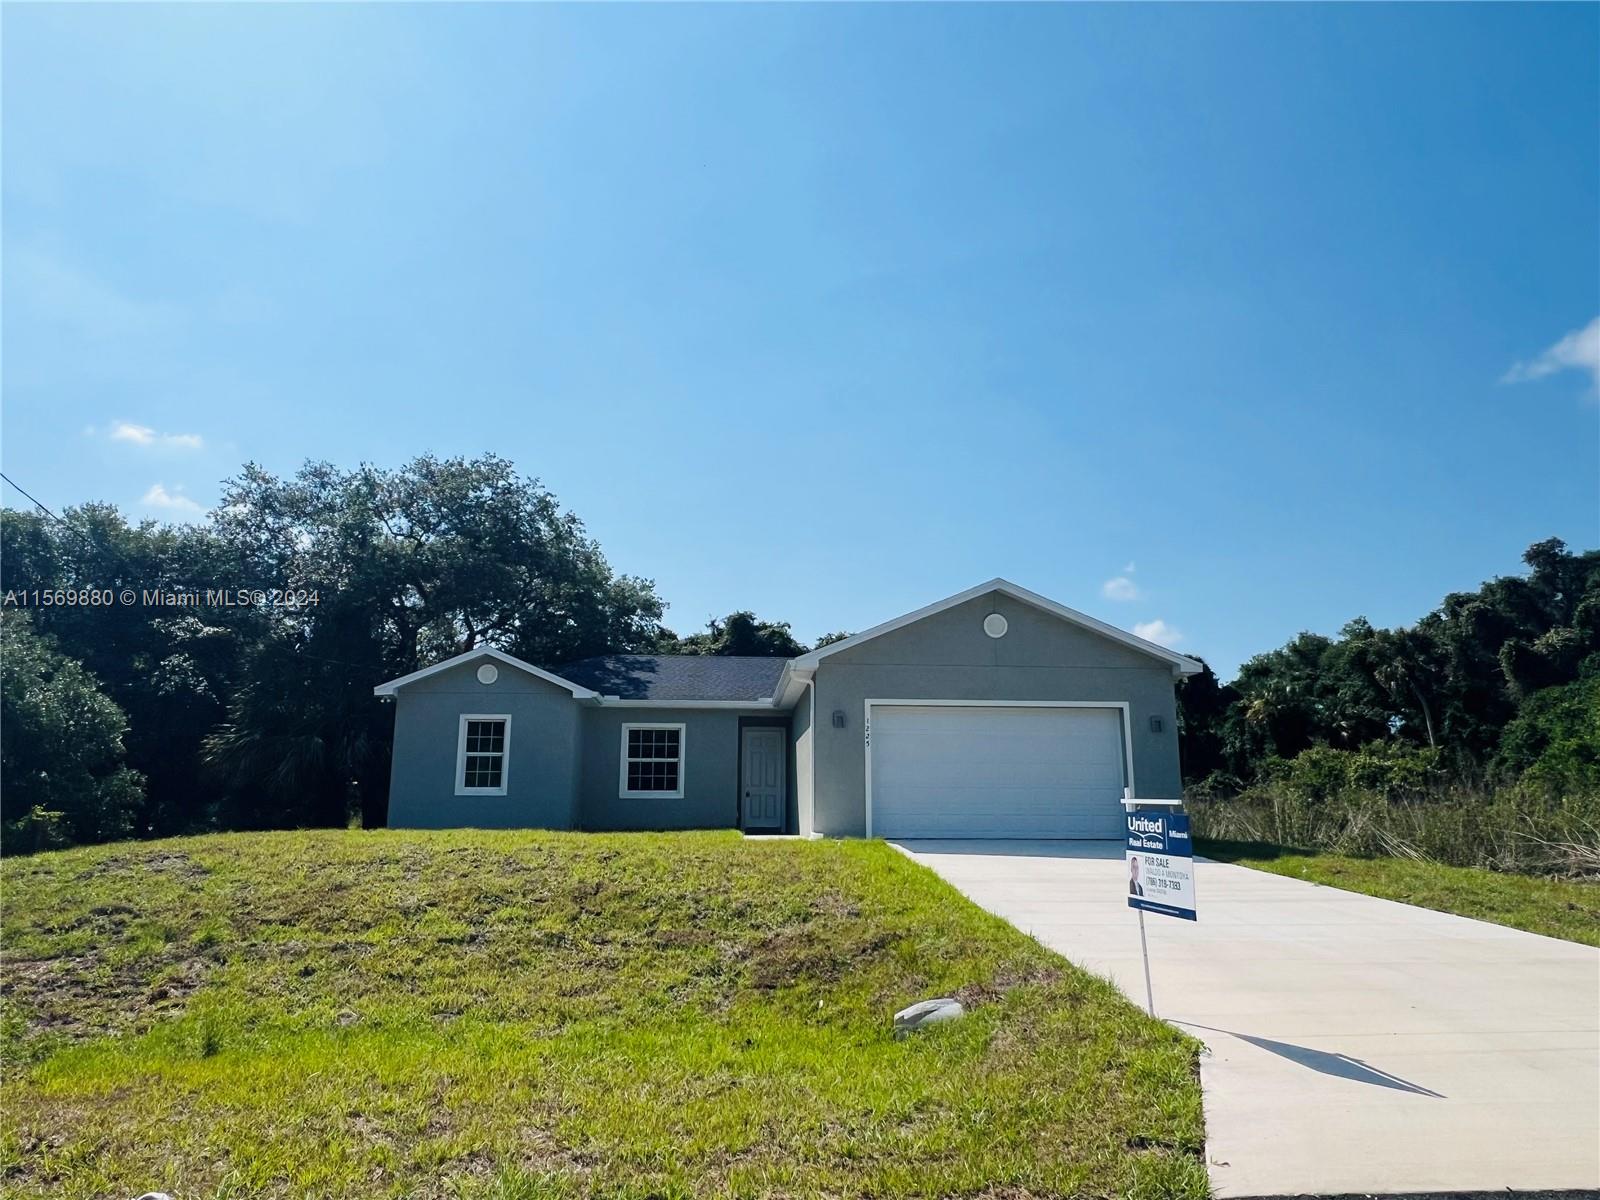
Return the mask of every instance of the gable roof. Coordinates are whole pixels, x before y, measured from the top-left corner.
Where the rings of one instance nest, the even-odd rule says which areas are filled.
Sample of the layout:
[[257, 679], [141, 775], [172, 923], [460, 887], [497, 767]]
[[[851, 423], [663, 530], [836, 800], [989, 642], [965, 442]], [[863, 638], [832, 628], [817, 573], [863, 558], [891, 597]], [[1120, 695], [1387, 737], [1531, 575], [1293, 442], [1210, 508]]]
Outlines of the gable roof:
[[607, 697], [629, 700], [670, 701], [770, 701], [788, 659], [776, 657], [721, 656], [666, 654], [658, 655], [612, 655], [589, 658], [558, 667], [560, 675]]
[[795, 669], [813, 668], [824, 659], [839, 651], [858, 646], [868, 641], [987, 594], [997, 592], [1167, 663], [1176, 675], [1198, 674], [1204, 667], [1195, 660], [1048, 599], [999, 577], [824, 647], [799, 656], [790, 661]]
[[470, 650], [404, 676], [377, 685], [374, 689], [375, 696], [394, 696], [399, 689], [417, 681], [464, 663], [483, 658], [518, 669], [568, 690], [577, 699], [595, 698], [595, 692], [558, 675], [541, 669], [495, 648], [485, 646]]
[[481, 657], [518, 669], [563, 688], [577, 699], [597, 702], [664, 703], [684, 702], [717, 705], [770, 705], [783, 708], [793, 702], [816, 666], [829, 656], [995, 591], [1164, 662], [1180, 677], [1199, 673], [1204, 667], [1195, 660], [1048, 599], [999, 577], [796, 658], [687, 655], [609, 655], [580, 660], [561, 666], [559, 673], [549, 672], [492, 647], [480, 647], [374, 687], [375, 696], [391, 697], [408, 684]]

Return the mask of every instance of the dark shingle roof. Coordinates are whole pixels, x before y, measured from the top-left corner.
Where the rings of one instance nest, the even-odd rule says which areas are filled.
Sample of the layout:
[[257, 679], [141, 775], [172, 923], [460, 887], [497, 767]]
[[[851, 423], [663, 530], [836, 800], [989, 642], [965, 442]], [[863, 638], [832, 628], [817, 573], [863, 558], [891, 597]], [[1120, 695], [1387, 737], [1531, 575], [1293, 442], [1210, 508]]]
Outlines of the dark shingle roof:
[[679, 655], [613, 655], [584, 659], [555, 668], [555, 673], [575, 684], [621, 699], [675, 700], [765, 700], [772, 695], [787, 659], [775, 657]]

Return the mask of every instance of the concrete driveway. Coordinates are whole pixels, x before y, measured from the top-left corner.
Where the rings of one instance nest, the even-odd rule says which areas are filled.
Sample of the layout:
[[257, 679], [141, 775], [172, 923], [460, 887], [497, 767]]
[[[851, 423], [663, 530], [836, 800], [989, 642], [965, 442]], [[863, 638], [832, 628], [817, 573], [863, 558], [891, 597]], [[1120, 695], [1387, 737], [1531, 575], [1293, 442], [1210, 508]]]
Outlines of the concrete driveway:
[[[1146, 916], [1156, 1013], [1205, 1041], [1202, 1074], [1211, 1180], [1218, 1196], [1600, 1188], [1600, 950], [1221, 863], [1197, 862], [1198, 923]], [[907, 841], [899, 846], [974, 900], [1082, 966], [1108, 977], [1142, 1007], [1145, 997], [1136, 913], [1126, 907], [1122, 843]]]

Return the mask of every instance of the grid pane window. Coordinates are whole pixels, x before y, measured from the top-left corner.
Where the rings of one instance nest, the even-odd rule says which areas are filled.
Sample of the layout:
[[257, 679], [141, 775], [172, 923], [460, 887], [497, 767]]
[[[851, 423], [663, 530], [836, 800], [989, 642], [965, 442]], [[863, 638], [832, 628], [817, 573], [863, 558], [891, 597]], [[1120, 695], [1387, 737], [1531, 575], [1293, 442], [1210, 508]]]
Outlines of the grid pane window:
[[464, 789], [497, 789], [503, 786], [506, 743], [506, 721], [502, 719], [470, 719], [465, 722], [463, 741], [463, 772], [461, 784]]
[[502, 753], [504, 744], [505, 722], [498, 720], [469, 720], [467, 724], [467, 750], [469, 754], [486, 753]]
[[626, 732], [626, 760], [625, 791], [629, 793], [677, 793], [681, 791], [682, 742], [681, 729], [674, 727], [629, 728]]

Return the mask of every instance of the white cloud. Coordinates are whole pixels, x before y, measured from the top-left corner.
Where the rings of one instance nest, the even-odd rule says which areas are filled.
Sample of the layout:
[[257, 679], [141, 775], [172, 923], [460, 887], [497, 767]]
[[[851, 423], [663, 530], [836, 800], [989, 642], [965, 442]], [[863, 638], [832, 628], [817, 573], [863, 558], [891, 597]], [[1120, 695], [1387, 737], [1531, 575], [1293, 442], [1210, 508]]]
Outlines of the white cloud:
[[1166, 647], [1173, 647], [1184, 639], [1181, 631], [1159, 618], [1151, 621], [1135, 623], [1133, 631], [1136, 635], [1147, 640]]
[[107, 436], [112, 440], [150, 447], [155, 446], [186, 450], [198, 450], [203, 448], [203, 440], [200, 435], [192, 433], [159, 433], [151, 427], [125, 421], [116, 421], [109, 428]]
[[1105, 581], [1102, 586], [1102, 593], [1108, 599], [1119, 601], [1131, 601], [1139, 599], [1141, 595], [1140, 589], [1133, 580], [1125, 574], [1111, 578]]
[[1563, 370], [1580, 370], [1588, 373], [1596, 387], [1600, 389], [1600, 317], [1596, 317], [1587, 326], [1569, 333], [1532, 360], [1515, 364], [1502, 378], [1501, 383], [1520, 383], [1540, 379]]
[[155, 431], [149, 427], [120, 421], [113, 424], [110, 430], [109, 437], [113, 440], [132, 442], [136, 444], [145, 445], [153, 444], [155, 437]]
[[169, 511], [190, 514], [197, 514], [204, 511], [202, 506], [192, 499], [182, 494], [181, 486], [170, 493], [161, 482], [157, 482], [151, 486], [141, 499], [141, 503], [147, 507]]

